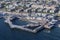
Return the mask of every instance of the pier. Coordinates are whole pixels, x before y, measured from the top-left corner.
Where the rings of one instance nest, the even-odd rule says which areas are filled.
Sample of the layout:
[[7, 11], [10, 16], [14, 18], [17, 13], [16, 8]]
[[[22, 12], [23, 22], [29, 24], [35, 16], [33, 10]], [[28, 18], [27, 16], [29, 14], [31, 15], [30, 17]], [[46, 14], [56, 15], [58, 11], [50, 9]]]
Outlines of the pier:
[[[44, 28], [49, 29], [51, 29], [57, 21], [55, 20], [51, 20], [49, 23], [49, 20], [45, 18], [42, 17], [42, 18], [38, 20], [39, 19], [34, 18], [36, 19], [27, 19], [28, 16], [25, 15], [27, 15], [29, 14], [27, 13], [26, 12], [24, 16], [25, 16], [27, 17], [21, 18], [23, 17], [19, 17], [24, 14], [23, 12], [23, 14], [21, 13], [16, 13], [12, 12], [14, 13], [8, 12], [4, 12], [1, 14], [5, 15], [3, 14], [9, 14], [5, 16], [1, 16], [5, 19], [5, 23], [9, 24], [10, 28], [16, 28], [27, 31], [34, 33], [35, 33]], [[16, 25], [12, 24], [11, 19], [12, 21], [14, 17], [12, 16], [14, 16], [20, 19], [20, 20], [24, 20], [25, 22], [25, 20], [33, 23], [38, 23], [36, 24], [29, 24], [21, 26]], [[28, 28], [28, 27], [32, 27], [30, 28], [34, 27], [36, 26], [39, 26], [34, 29], [33, 30]], [[47, 24], [47, 22], [48, 22], [48, 23]], [[38, 24], [39, 25], [37, 25], [37, 24]]]
[[[13, 20], [12, 16], [8, 16], [4, 18], [6, 19], [5, 22], [6, 23], [8, 23], [11, 29], [12, 28], [16, 28], [27, 31], [35, 33], [44, 28], [49, 29], [51, 29], [56, 22], [56, 20], [52, 20], [52, 21], [47, 23], [48, 20], [44, 19], [46, 18], [42, 18], [41, 20], [35, 20], [35, 21], [41, 23], [37, 25], [38, 24], [29, 24], [21, 26], [16, 25], [12, 24], [13, 23], [9, 20]], [[37, 27], [34, 29], [33, 30], [28, 28], [29, 27], [35, 27], [36, 26], [40, 26], [38, 27]], [[21, 16], [20, 18], [19, 16], [18, 18], [22, 20]], [[31, 20], [30, 21], [31, 23]], [[34, 22], [34, 23], [35, 23], [36, 22]]]
[[56, 20], [52, 19], [52, 20], [44, 25], [45, 28], [50, 29], [54, 26], [54, 23], [55, 25], [58, 20]]
[[[10, 17], [8, 17], [5, 21], [5, 23], [8, 23], [11, 29], [12, 28], [16, 28], [20, 29], [31, 32], [35, 33], [41, 29], [42, 27], [43, 29], [42, 25], [34, 29], [33, 30], [26, 27], [26, 26], [30, 24], [25, 25], [21, 26], [20, 26], [12, 24], [11, 20], [10, 22]], [[35, 26], [39, 26], [37, 25], [35, 24]], [[33, 24], [33, 26], [34, 26], [34, 25]]]

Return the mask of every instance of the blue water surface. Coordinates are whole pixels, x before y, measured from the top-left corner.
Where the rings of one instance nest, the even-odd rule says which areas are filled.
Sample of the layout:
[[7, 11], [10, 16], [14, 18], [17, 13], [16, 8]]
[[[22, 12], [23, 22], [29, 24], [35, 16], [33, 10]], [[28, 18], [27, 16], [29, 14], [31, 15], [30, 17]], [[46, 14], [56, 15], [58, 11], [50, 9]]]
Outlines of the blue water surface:
[[[34, 34], [34, 33], [27, 32], [22, 30], [16, 29], [11, 29], [8, 24], [4, 23], [4, 19], [0, 19], [0, 40], [60, 40], [60, 28], [59, 28], [55, 25], [57, 27], [49, 31], [51, 32], [49, 33], [44, 30], [40, 31], [39, 32]], [[23, 24], [25, 23], [23, 22], [22, 22]]]

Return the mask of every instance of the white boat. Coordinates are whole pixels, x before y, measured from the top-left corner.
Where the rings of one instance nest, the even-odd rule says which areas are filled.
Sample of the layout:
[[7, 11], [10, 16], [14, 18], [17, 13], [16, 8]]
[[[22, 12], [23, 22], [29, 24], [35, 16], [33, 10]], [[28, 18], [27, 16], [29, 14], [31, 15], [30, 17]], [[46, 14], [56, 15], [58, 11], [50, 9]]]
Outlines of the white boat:
[[58, 24], [58, 27], [60, 27], [60, 24]]
[[58, 21], [53, 19], [52, 20], [51, 22], [54, 24]]
[[55, 24], [53, 22], [49, 22], [51, 24]]

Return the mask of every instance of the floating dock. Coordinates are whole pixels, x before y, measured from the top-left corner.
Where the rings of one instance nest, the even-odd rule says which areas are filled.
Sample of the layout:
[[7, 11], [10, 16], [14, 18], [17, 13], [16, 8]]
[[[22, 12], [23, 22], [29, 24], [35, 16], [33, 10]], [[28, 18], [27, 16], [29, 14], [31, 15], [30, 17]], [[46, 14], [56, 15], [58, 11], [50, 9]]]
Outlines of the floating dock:
[[45, 28], [50, 29], [51, 29], [58, 20], [53, 20], [55, 19], [52, 20], [44, 25]]
[[[10, 17], [8, 17], [6, 21], [5, 19], [5, 23], [8, 23], [11, 29], [12, 28], [16, 28], [20, 29], [31, 32], [35, 33], [44, 27], [43, 26], [43, 25], [40, 26], [34, 29], [33, 30], [26, 27], [26, 25], [21, 26], [15, 25], [14, 26], [10, 20]], [[37, 26], [36, 24], [35, 26]], [[28, 25], [28, 24], [27, 23], [27, 25]], [[34, 25], [33, 24], [33, 26], [34, 26]]]
[[[29, 24], [21, 26], [16, 25], [12, 24], [11, 20], [13, 20], [12, 16], [15, 15], [20, 15], [21, 17], [21, 15], [17, 13], [18, 14], [12, 13], [11, 15], [11, 12], [8, 12], [6, 13], [6, 12], [2, 14], [4, 15], [5, 13], [8, 14], [9, 16], [3, 16], [4, 20], [5, 18], [5, 23], [8, 23], [11, 29], [12, 28], [16, 28], [20, 29], [31, 32], [35, 33], [44, 28], [49, 29], [51, 29], [57, 21], [55, 20], [50, 21], [52, 22], [45, 23], [49, 20], [45, 20], [45, 19], [40, 21], [41, 20], [37, 21], [38, 20], [35, 20], [34, 21], [35, 24], [35, 21], [38, 23], [38, 22], [42, 23], [38, 25], [36, 23], [35, 25], [33, 24]], [[33, 27], [37, 26], [39, 27], [34, 28], [33, 30], [28, 28], [29, 26], [31, 27], [35, 26]], [[18, 16], [16, 17], [22, 20], [22, 18]], [[29, 21], [30, 23], [31, 21], [31, 20]], [[26, 18], [26, 20], [27, 20], [27, 19]], [[39, 26], [39, 25], [40, 25], [41, 26]], [[32, 20], [32, 21], [33, 21], [33, 20]]]

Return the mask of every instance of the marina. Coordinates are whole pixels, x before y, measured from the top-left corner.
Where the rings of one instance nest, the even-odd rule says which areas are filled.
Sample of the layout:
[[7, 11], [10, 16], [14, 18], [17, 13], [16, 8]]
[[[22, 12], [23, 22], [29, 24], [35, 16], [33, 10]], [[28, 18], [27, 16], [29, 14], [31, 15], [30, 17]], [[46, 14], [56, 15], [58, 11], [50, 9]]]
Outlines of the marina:
[[[36, 33], [37, 31], [40, 30], [40, 28], [42, 28], [42, 26], [40, 26], [34, 29], [34, 30], [28, 29], [26, 26], [17, 26], [17, 25], [13, 25], [12, 22], [11, 22], [9, 17], [7, 18], [7, 20], [4, 21], [10, 25], [11, 28], [18, 28], [18, 29], [21, 29], [26, 31], [33, 32], [33, 33]], [[29, 25], [30, 26], [32, 27], [32, 26], [35, 26], [35, 25], [32, 24], [32, 25]], [[38, 26], [37, 24], [36, 26]], [[28, 24], [27, 25], [28, 25]]]
[[[11, 40], [20, 40], [20, 39], [25, 40], [29, 39], [30, 40], [34, 40], [32, 39], [36, 40], [36, 38], [39, 40], [46, 40], [47, 39], [47, 40], [51, 39], [56, 40], [54, 39], [59, 40], [60, 40], [59, 36], [60, 37], [59, 33], [60, 35], [60, 28], [57, 28], [59, 27], [55, 25], [54, 27], [57, 27], [52, 29], [53, 30], [45, 30], [47, 29], [42, 30], [35, 34], [33, 33], [27, 32], [23, 30], [17, 29], [10, 29], [10, 26], [4, 22], [5, 20], [4, 19], [0, 19], [0, 33], [1, 31], [0, 35], [1, 39], [0, 37], [1, 40], [5, 40], [5, 39], [8, 40], [6, 39]], [[51, 31], [49, 33], [46, 31]], [[34, 37], [33, 39], [31, 38]], [[19, 22], [18, 21], [18, 23], [19, 23]], [[24, 22], [23, 21], [23, 23], [24, 23]], [[4, 39], [3, 38], [4, 36]], [[44, 38], [41, 38], [42, 37]], [[49, 38], [47, 38], [47, 37], [48, 37]], [[24, 38], [25, 39], [23, 39], [23, 38]]]
[[[18, 2], [18, 1], [1, 1], [1, 3], [0, 3], [0, 18], [4, 18], [5, 20], [4, 22], [7, 23], [10, 26], [10, 28], [13, 28], [14, 29], [15, 28], [31, 32], [33, 33], [37, 33], [40, 30], [45, 28], [45, 29], [52, 29], [56, 23], [56, 22], [58, 22], [58, 19], [60, 19], [59, 17], [58, 19], [55, 19], [56, 16], [58, 16], [60, 14], [59, 12], [60, 12], [60, 9], [59, 9], [60, 8], [59, 5], [56, 5], [59, 4], [59, 3], [56, 2], [56, 1], [52, 1], [52, 0], [49, 2], [47, 1], [47, 3], [43, 3], [42, 4], [40, 2], [45, 2], [45, 1], [36, 1], [36, 0], [35, 1], [30, 1], [30, 2], [29, 1], [21, 1], [21, 2]], [[21, 25], [16, 25], [12, 23], [12, 19], [14, 21], [16, 18], [19, 19], [20, 22], [21, 20], [26, 22], [30, 22], [27, 24], [26, 25], [23, 25], [21, 26]], [[51, 4], [48, 3], [53, 2]], [[36, 7], [36, 6], [38, 6]], [[54, 3], [53, 3], [54, 2]], [[56, 2], [56, 3], [55, 2]], [[54, 4], [55, 3], [55, 4]], [[44, 4], [44, 5], [43, 4]], [[60, 17], [60, 16], [59, 16]]]
[[0, 40], [60, 40], [60, 0], [0, 0]]
[[[35, 20], [36, 22], [31, 21], [35, 19], [32, 19], [29, 22], [32, 22], [32, 24], [27, 24], [28, 25], [18, 26], [18, 25], [14, 25], [14, 24], [12, 24], [11, 20], [13, 20], [14, 18], [12, 18], [14, 15], [18, 15], [18, 14], [15, 14], [14, 13], [12, 14], [10, 12], [5, 14], [8, 14], [8, 16], [2, 16], [5, 19], [5, 23], [9, 24], [10, 28], [18, 28], [18, 29], [25, 30], [25, 31], [28, 31], [34, 33], [38, 32], [39, 30], [42, 30], [43, 28], [50, 29], [54, 26], [55, 23], [58, 21], [53, 19], [51, 20], [51, 22], [48, 21], [48, 20], [45, 19], [45, 18], [42, 18], [42, 20], [41, 19], [40, 20], [37, 19], [37, 20]], [[23, 20], [22, 17], [19, 17], [19, 16], [15, 16], [20, 19]], [[28, 28], [28, 27], [34, 28], [33, 30]], [[24, 19], [24, 20], [30, 20], [26, 18], [26, 19]], [[3, 13], [2, 15], [4, 15]], [[33, 23], [35, 23], [34, 25]], [[36, 28], [34, 28], [36, 26]], [[38, 22], [36, 23], [36, 22]], [[4, 12], [5, 13], [5, 12]], [[11, 15], [11, 16], [10, 15]], [[43, 23], [44, 22], [44, 23]], [[48, 22], [48, 23], [47, 22]]]

